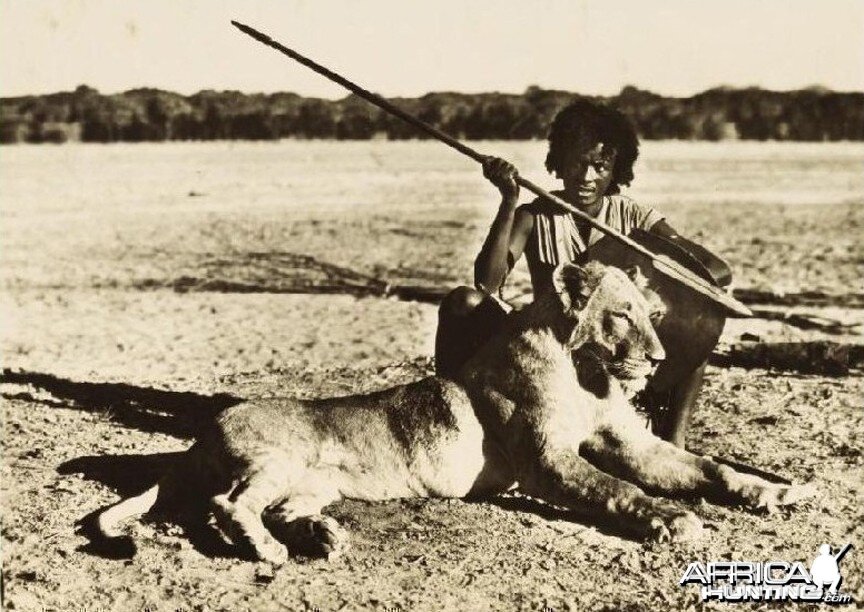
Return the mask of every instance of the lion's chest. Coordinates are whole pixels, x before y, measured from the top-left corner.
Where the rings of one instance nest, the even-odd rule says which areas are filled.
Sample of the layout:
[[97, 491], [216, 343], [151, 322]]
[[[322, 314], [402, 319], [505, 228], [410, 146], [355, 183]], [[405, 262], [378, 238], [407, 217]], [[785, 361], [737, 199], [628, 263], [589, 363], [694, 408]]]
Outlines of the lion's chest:
[[599, 406], [596, 398], [580, 387], [570, 353], [550, 330], [529, 330], [510, 341], [504, 350], [490, 351], [480, 367], [466, 371], [466, 381], [472, 396], [483, 399], [474, 406], [483, 413], [478, 415], [486, 428], [494, 428], [495, 437], [506, 436], [505, 443], [512, 444], [538, 435], [563, 441], [576, 446], [596, 428]]

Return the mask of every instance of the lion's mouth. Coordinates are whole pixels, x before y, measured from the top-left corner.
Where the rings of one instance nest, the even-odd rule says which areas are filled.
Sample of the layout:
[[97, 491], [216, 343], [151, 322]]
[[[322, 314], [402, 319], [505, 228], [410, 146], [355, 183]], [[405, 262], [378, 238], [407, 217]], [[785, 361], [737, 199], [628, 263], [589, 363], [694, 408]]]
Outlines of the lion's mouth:
[[608, 364], [607, 369], [612, 376], [617, 379], [624, 393], [628, 398], [632, 398], [646, 387], [649, 377], [654, 370], [654, 366], [650, 362], [639, 360], [625, 360], [624, 362]]
[[574, 352], [574, 358], [579, 361], [588, 360], [593, 362], [617, 380], [625, 394], [631, 397], [646, 387], [649, 378], [656, 368], [655, 364], [645, 359], [616, 358], [609, 350], [595, 343], [590, 343], [584, 345]]
[[614, 362], [607, 364], [607, 368], [612, 375], [621, 380], [631, 380], [644, 379], [651, 375], [655, 368], [653, 364], [646, 360], [625, 359], [619, 362]]

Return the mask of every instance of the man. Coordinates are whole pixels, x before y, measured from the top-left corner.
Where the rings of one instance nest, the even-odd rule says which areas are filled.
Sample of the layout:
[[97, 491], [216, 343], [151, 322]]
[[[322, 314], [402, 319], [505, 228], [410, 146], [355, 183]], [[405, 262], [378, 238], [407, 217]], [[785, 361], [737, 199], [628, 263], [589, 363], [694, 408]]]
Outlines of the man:
[[[519, 188], [514, 167], [503, 159], [489, 157], [483, 164], [484, 176], [499, 189], [502, 199], [485, 241], [475, 261], [474, 276], [476, 289], [458, 288], [446, 297], [441, 306], [436, 344], [436, 366], [440, 375], [456, 379], [463, 363], [503, 324], [508, 309], [493, 297], [499, 293], [509, 272], [522, 256], [526, 257], [535, 296], [552, 288], [552, 273], [557, 265], [590, 256], [590, 248], [605, 235], [574, 215], [559, 211], [552, 203], [539, 199], [519, 207]], [[556, 114], [550, 131], [546, 168], [563, 182], [563, 189], [552, 192], [588, 215], [626, 235], [638, 228], [686, 246], [700, 258], [712, 258], [711, 268], [720, 270], [721, 283], [727, 284], [731, 277], [725, 264], [700, 247], [681, 238], [659, 212], [620, 194], [620, 185], [629, 185], [633, 177], [633, 165], [638, 155], [638, 139], [632, 125], [619, 111], [579, 98]], [[656, 433], [682, 447], [690, 415], [701, 385], [705, 363], [696, 364], [660, 403], [668, 404], [665, 419], [654, 419]]]

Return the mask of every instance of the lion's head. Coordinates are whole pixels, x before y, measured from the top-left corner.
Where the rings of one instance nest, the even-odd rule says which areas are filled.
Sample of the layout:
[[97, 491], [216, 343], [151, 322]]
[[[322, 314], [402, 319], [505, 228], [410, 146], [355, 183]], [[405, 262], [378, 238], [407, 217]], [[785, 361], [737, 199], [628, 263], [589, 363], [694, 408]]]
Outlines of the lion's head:
[[626, 273], [614, 267], [605, 266], [595, 261], [581, 266], [566, 264], [558, 267], [553, 276], [553, 284], [566, 316], [575, 323], [565, 343], [573, 352], [576, 360], [598, 367], [618, 380], [627, 395], [631, 396], [643, 388], [657, 363], [665, 358], [665, 352], [651, 322], [664, 314], [663, 304], [655, 294], [647, 288], [647, 281], [636, 268]]

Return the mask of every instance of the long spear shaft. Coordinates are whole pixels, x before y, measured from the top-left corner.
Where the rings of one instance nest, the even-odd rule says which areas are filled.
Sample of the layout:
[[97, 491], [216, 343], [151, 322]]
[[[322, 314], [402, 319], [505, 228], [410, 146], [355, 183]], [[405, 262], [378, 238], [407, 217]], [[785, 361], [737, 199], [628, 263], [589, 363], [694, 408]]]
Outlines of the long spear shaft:
[[[562, 209], [582, 219], [590, 225], [621, 243], [649, 258], [657, 271], [705, 296], [740, 316], [752, 316], [752, 312], [743, 304], [722, 290], [714, 286], [668, 257], [657, 255], [618, 231], [595, 219], [564, 200], [550, 193], [521, 176], [517, 175], [515, 179], [518, 184], [537, 195], [552, 202]], [[291, 58], [387, 112], [414, 126], [479, 163], [483, 163], [487, 156], [483, 155], [433, 126], [407, 113], [380, 96], [367, 90], [336, 73], [274, 40], [268, 36], [242, 23], [232, 20], [233, 25], [249, 36]]]
[[838, 553], [834, 555], [834, 560], [838, 561], [845, 555], [852, 546], [852, 544], [851, 543], [847, 543]]

